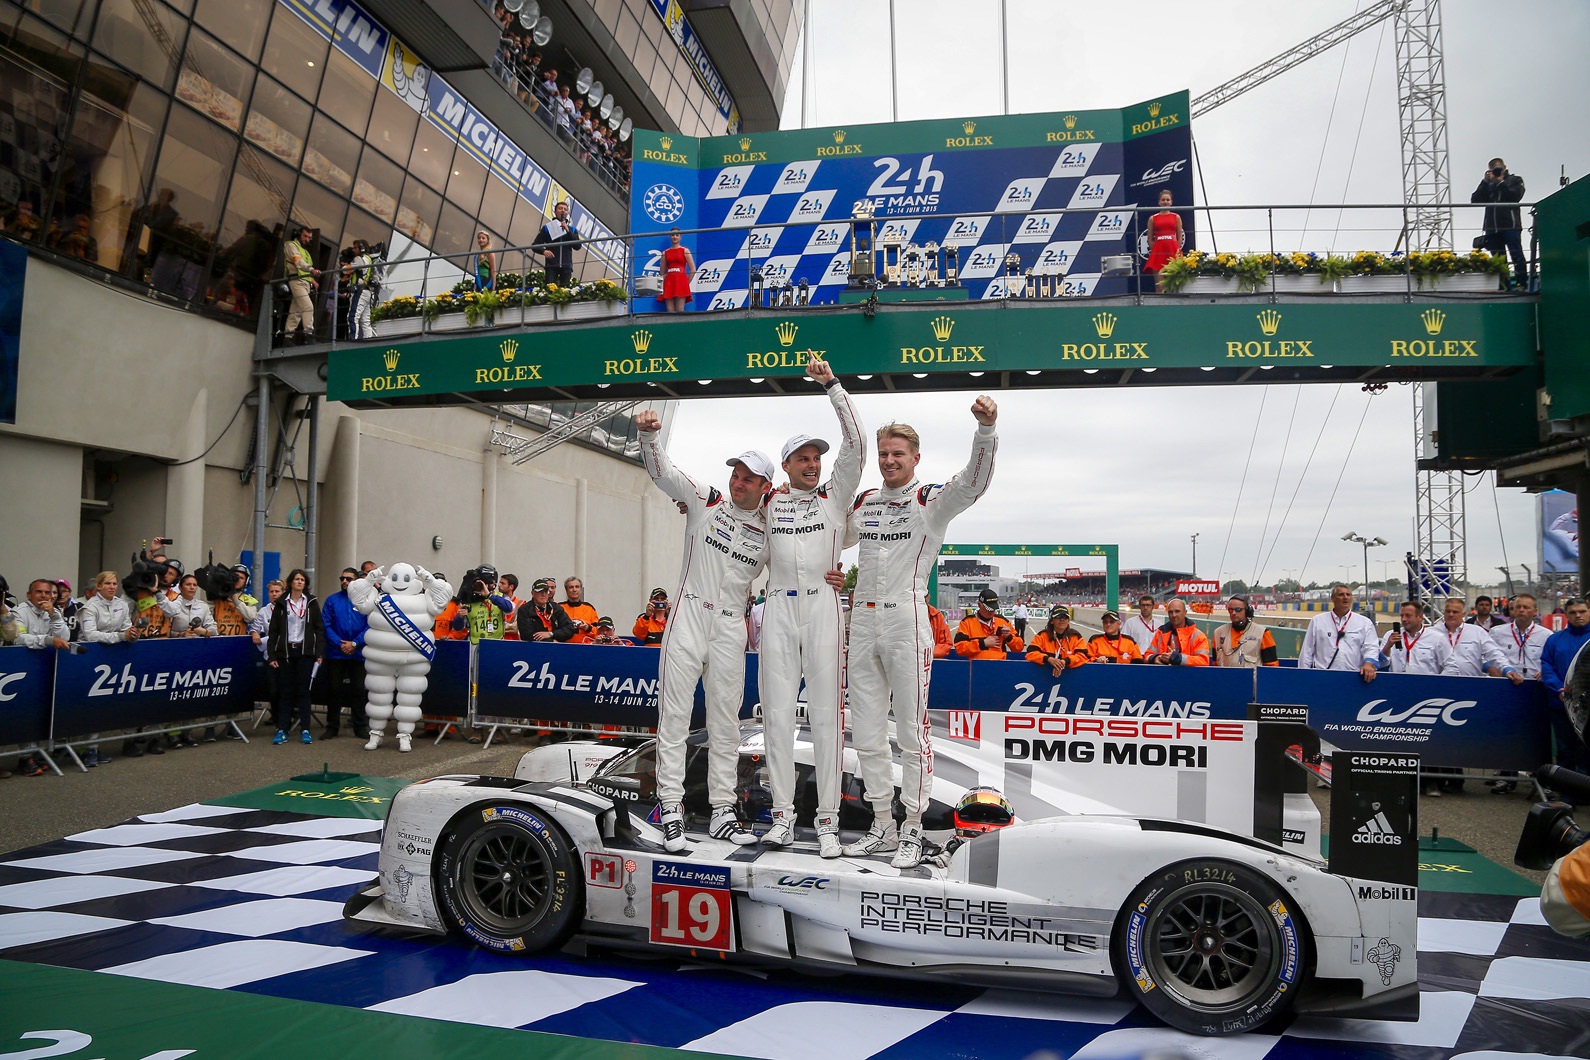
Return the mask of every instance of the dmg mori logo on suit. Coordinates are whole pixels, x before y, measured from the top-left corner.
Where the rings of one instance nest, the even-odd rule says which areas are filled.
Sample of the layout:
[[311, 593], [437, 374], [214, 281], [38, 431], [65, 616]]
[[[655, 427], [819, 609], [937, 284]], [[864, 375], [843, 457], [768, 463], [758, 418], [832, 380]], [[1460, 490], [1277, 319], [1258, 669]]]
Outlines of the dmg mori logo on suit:
[[1444, 339], [1437, 341], [1434, 337], [1441, 335], [1448, 315], [1442, 309], [1430, 308], [1419, 314], [1419, 320], [1425, 332], [1431, 339], [1390, 340], [1391, 356], [1407, 358], [1478, 358], [1477, 340], [1455, 339]]
[[396, 370], [401, 358], [401, 350], [389, 349], [381, 355], [388, 374], [384, 376], [361, 376], [360, 387], [361, 393], [384, 392], [393, 392], [419, 389], [420, 385], [420, 372], [397, 374]]
[[1283, 314], [1273, 309], [1265, 309], [1255, 316], [1260, 332], [1267, 338], [1263, 341], [1227, 341], [1227, 359], [1241, 358], [1258, 359], [1283, 358], [1314, 358], [1310, 339], [1288, 339], [1276, 341], [1270, 339], [1279, 333], [1283, 319]]
[[[900, 364], [909, 364], [985, 363], [984, 345], [936, 345], [919, 347], [900, 347]], [[949, 315], [939, 315], [928, 322], [935, 340], [939, 343], [950, 343], [956, 323]]]

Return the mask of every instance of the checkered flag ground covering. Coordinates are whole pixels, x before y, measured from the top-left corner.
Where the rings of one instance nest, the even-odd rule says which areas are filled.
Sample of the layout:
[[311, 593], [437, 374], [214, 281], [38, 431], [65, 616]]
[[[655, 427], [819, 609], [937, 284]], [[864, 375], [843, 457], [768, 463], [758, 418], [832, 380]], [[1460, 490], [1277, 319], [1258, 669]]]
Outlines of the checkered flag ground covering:
[[[1200, 1040], [1164, 1028], [1127, 1003], [852, 976], [830, 979], [611, 957], [506, 957], [449, 940], [412, 936], [342, 921], [343, 901], [376, 873], [380, 821], [204, 804], [154, 814], [0, 857], [0, 959], [98, 972], [108, 996], [134, 978], [479, 1025], [759, 1057], [1028, 1057], [1034, 1055], [1123, 1058], [1179, 1046], [1187, 1055], [1279, 1060], [1306, 1057], [1590, 1056], [1590, 945], [1557, 937], [1543, 924], [1535, 898], [1423, 891], [1419, 937], [1422, 1019], [1409, 1024], [1309, 1017], [1275, 1033]], [[0, 1050], [13, 1048], [27, 1017], [0, 1004]]]

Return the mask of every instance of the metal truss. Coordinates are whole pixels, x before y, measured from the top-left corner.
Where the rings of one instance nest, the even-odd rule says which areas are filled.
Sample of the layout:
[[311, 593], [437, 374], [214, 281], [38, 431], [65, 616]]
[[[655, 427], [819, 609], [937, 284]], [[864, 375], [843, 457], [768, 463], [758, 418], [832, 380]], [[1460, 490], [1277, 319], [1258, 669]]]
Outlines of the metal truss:
[[[489, 446], [501, 449], [517, 466], [547, 452], [566, 441], [583, 436], [608, 419], [631, 411], [640, 404], [640, 400], [619, 400], [598, 403], [592, 407], [571, 417], [562, 417], [553, 407], [526, 404], [498, 406], [493, 421]], [[543, 422], [547, 425], [541, 433], [533, 436], [518, 434], [512, 429], [517, 425], [536, 427]]]
[[1452, 239], [1451, 195], [1440, 0], [1405, 0], [1395, 24], [1398, 65], [1399, 111], [1405, 200], [1408, 204], [1407, 249], [1450, 248]]
[[[1419, 600], [1427, 606], [1447, 595], [1461, 595], [1468, 581], [1466, 557], [1466, 514], [1464, 477], [1461, 473], [1418, 470], [1416, 474], [1416, 538], [1415, 560], [1425, 565], [1425, 571], [1445, 572], [1444, 577], [1416, 576], [1415, 584]], [[1426, 388], [1435, 384], [1414, 384], [1414, 461], [1433, 456], [1435, 452], [1434, 391], [1426, 395]], [[1444, 580], [1450, 582], [1451, 592], [1443, 592], [1440, 582]], [[1427, 408], [1432, 418], [1426, 419]]]

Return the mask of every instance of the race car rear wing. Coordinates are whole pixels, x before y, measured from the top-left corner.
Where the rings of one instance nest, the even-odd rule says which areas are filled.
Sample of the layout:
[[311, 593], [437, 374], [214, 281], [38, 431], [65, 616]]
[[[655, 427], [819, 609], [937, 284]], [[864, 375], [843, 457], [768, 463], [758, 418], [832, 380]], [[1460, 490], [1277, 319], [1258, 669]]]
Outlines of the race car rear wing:
[[1287, 794], [1307, 793], [1310, 774], [1328, 779], [1331, 787], [1328, 869], [1334, 874], [1413, 887], [1417, 885], [1419, 754], [1334, 750], [1327, 769], [1321, 766], [1320, 739], [1307, 725], [1307, 707], [1299, 705], [1250, 704], [1250, 719], [1258, 722], [1254, 756], [1254, 837], [1280, 845], [1283, 841], [1282, 811]]

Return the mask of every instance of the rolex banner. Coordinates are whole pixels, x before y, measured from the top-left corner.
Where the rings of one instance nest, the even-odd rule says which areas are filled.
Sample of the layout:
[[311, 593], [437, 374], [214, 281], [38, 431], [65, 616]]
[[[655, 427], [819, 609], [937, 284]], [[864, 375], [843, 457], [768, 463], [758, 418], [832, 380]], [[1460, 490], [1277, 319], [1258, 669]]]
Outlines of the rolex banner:
[[1075, 296], [1119, 294], [1133, 290], [1133, 275], [1103, 276], [1103, 257], [1128, 254], [1139, 269], [1148, 245], [1144, 227], [1160, 193], [1170, 189], [1190, 245], [1193, 231], [1189, 96], [1183, 92], [1119, 109], [919, 121], [696, 139], [636, 129], [630, 225], [633, 233], [658, 233], [635, 243], [639, 273], [660, 276], [669, 227], [723, 229], [683, 237], [695, 260], [692, 310], [745, 306], [757, 271], [762, 289], [807, 286], [812, 303], [834, 303], [852, 273], [852, 219], [865, 202], [874, 220], [861, 232], [875, 241], [875, 274], [948, 281], [952, 247], [956, 274], [970, 299], [1001, 298], [1029, 272], [1054, 285], [1054, 293]]

